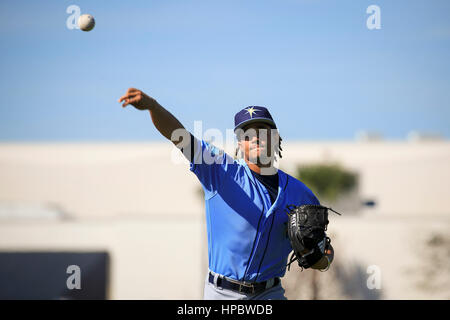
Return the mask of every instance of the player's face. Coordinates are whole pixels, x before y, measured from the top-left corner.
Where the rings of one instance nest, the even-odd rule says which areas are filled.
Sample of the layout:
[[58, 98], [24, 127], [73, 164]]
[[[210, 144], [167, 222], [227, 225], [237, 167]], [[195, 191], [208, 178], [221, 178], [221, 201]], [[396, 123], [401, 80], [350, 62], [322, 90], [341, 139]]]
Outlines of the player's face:
[[243, 134], [239, 138], [239, 146], [241, 150], [244, 154], [244, 157], [246, 160], [259, 165], [266, 165], [270, 164], [274, 154], [272, 136], [272, 128], [268, 124], [262, 123], [253, 123], [243, 128]]

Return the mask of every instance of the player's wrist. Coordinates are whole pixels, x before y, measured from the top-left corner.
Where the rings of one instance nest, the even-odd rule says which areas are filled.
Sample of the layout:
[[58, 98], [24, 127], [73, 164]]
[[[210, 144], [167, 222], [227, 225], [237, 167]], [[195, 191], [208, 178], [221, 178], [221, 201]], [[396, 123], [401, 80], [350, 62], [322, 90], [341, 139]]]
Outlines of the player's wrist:
[[145, 106], [147, 110], [152, 111], [153, 111], [161, 107], [161, 106], [157, 101], [157, 100], [149, 96], [146, 96], [145, 102]]

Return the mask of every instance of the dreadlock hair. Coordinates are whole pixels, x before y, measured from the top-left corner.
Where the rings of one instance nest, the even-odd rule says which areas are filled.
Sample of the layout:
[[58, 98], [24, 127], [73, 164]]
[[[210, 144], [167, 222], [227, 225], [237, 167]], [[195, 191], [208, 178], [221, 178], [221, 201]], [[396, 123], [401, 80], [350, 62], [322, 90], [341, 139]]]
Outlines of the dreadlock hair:
[[281, 144], [282, 139], [281, 136], [277, 136], [279, 137], [278, 141], [278, 145], [276, 147], [275, 151], [278, 155], [280, 158], [280, 159], [282, 158], [281, 151], [282, 151]]

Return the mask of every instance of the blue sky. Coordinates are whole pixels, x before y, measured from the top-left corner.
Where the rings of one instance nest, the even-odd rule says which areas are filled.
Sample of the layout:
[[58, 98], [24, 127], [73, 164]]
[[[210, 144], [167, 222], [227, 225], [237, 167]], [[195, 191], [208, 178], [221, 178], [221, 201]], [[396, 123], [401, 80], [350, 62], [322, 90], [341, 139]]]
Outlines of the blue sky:
[[[251, 105], [263, 105], [270, 109], [285, 140], [339, 140], [352, 139], [358, 130], [380, 131], [386, 139], [403, 139], [411, 129], [450, 136], [450, 1], [309, 0], [239, 1], [170, 1], [56, 1], [0, 1], [1, 74], [0, 81], [0, 141], [142, 141], [163, 139], [153, 126], [148, 113], [130, 108], [122, 109], [116, 100], [130, 87], [140, 88], [155, 98], [192, 131], [194, 120], [203, 120], [203, 128], [232, 129], [234, 114], [242, 108]], [[68, 30], [66, 8], [73, 4], [78, 5], [83, 13], [90, 13], [96, 18], [96, 25], [93, 31]], [[366, 7], [377, 4], [381, 10], [381, 30], [368, 30]]]

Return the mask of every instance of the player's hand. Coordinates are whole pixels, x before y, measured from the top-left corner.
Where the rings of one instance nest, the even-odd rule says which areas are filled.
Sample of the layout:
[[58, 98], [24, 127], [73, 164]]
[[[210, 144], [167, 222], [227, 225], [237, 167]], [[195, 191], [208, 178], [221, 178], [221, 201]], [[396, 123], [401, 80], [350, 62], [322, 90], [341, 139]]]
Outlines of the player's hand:
[[320, 259], [317, 263], [310, 267], [313, 269], [317, 269], [322, 270], [327, 268], [328, 264], [327, 256], [329, 260], [330, 265], [331, 264], [334, 258], [334, 250], [330, 243], [328, 250], [325, 251], [325, 256]]
[[133, 105], [133, 106], [139, 110], [151, 110], [153, 106], [157, 104], [156, 100], [146, 94], [140, 90], [133, 88], [129, 88], [126, 93], [126, 94], [119, 98], [118, 102], [124, 102], [121, 107], [125, 107], [129, 104]]

